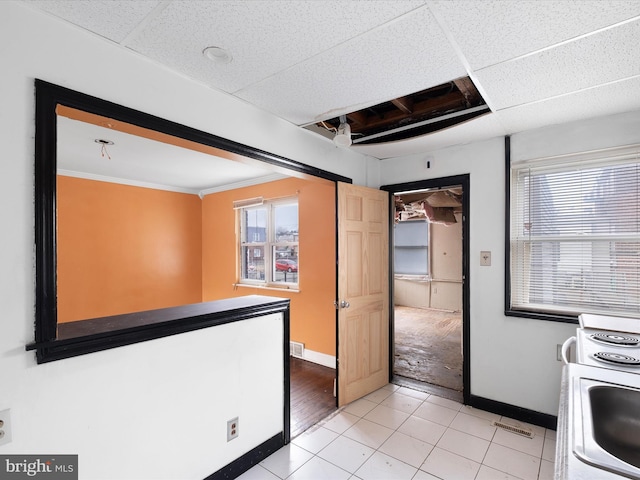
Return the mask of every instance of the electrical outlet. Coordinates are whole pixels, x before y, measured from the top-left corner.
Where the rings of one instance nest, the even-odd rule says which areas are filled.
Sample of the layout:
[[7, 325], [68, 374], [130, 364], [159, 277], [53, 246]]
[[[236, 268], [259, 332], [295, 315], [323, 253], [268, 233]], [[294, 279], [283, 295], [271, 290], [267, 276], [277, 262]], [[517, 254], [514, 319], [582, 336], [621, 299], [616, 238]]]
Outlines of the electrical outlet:
[[238, 437], [239, 433], [239, 419], [240, 418], [236, 417], [227, 422], [227, 440], [228, 442], [237, 437]]
[[10, 411], [11, 410], [7, 409], [0, 412], [0, 445], [2, 445], [11, 442], [11, 430]]
[[491, 252], [489, 251], [481, 251], [480, 254], [481, 254], [480, 263], [481, 266], [490, 266], [491, 264]]

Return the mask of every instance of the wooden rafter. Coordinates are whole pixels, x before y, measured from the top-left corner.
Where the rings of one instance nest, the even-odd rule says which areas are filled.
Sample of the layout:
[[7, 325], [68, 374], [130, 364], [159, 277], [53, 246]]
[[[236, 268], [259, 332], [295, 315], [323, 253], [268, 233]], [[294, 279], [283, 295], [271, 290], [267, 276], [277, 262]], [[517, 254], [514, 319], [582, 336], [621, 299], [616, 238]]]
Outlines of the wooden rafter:
[[388, 125], [396, 124], [402, 120], [410, 117], [417, 118], [427, 117], [438, 112], [447, 111], [451, 109], [460, 109], [460, 107], [465, 105], [465, 100], [459, 92], [452, 92], [443, 96], [423, 101], [415, 104], [411, 116], [399, 110], [396, 110], [386, 114], [383, 117], [369, 116], [365, 125], [360, 126], [352, 125], [352, 132], [365, 133], [368, 131]]
[[[446, 114], [458, 112], [463, 112], [467, 109], [485, 104], [480, 94], [469, 77], [464, 77], [411, 94], [396, 98], [380, 104], [346, 114], [352, 133], [362, 134], [361, 138], [378, 133], [389, 131], [426, 120], [435, 119]], [[334, 118], [317, 125], [327, 129], [337, 128], [339, 124], [339, 118]], [[442, 126], [449, 126], [453, 123], [449, 121]]]
[[412, 106], [413, 108], [413, 100], [409, 97], [405, 97], [393, 99], [391, 102], [394, 105], [399, 109], [406, 114], [410, 114], [413, 113]]
[[473, 83], [469, 77], [464, 77], [454, 80], [454, 83], [459, 90], [467, 101], [467, 105], [470, 106], [475, 103], [480, 96], [478, 91]]
[[347, 118], [351, 121], [352, 125], [357, 125], [362, 127], [367, 126], [368, 122], [368, 116], [362, 111], [358, 111], [347, 114]]

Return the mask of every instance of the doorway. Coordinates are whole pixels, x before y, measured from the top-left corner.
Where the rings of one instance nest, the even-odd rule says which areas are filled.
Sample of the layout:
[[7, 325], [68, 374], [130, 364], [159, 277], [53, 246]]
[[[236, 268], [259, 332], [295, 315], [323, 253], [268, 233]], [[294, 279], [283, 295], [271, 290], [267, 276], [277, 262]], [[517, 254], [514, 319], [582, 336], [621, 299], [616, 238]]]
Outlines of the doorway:
[[458, 176], [382, 187], [391, 193], [394, 202], [392, 232], [392, 283], [393, 319], [391, 331], [391, 349], [393, 354], [390, 360], [394, 383], [410, 386], [461, 401], [468, 400], [469, 356], [468, 227], [469, 175]]

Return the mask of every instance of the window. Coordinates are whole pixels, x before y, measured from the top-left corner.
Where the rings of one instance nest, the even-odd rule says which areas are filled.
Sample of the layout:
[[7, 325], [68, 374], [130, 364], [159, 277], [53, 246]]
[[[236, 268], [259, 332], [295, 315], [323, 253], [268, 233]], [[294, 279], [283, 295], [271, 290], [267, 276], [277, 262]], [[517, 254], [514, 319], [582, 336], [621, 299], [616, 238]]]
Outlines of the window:
[[239, 258], [240, 282], [245, 284], [272, 285], [282, 288], [296, 287], [299, 281], [299, 261], [298, 208], [297, 198], [270, 202], [254, 198], [254, 205], [239, 208], [240, 219], [239, 223], [240, 253]]
[[400, 275], [422, 276], [427, 277], [429, 272], [428, 267], [428, 256], [429, 224], [427, 220], [414, 220], [410, 221], [400, 221], [394, 225], [394, 274]]
[[581, 313], [591, 313], [624, 316], [638, 316], [640, 311], [640, 145], [511, 163], [510, 242], [510, 313], [519, 311], [573, 317]]

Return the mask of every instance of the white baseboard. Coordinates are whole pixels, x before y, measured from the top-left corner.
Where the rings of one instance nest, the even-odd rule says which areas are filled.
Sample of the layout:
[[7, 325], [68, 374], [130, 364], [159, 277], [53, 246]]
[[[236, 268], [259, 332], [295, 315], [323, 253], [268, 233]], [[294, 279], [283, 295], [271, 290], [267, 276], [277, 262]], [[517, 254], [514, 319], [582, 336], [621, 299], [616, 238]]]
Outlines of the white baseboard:
[[335, 369], [336, 367], [336, 357], [331, 355], [326, 354], [310, 350], [305, 348], [304, 352], [303, 359], [311, 362]]

